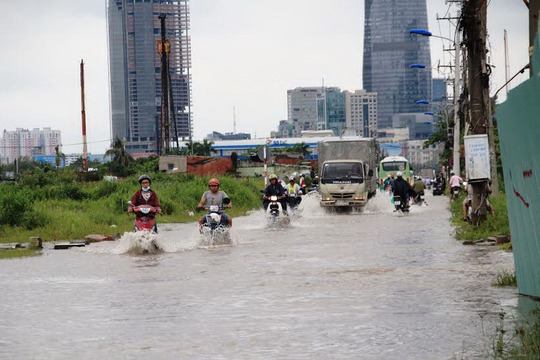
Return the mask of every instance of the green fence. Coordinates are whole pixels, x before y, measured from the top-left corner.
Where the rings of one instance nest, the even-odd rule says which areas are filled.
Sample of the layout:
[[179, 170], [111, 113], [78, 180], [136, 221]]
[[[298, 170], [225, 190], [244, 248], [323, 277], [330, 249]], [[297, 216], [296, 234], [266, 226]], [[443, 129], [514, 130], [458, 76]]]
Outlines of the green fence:
[[518, 288], [519, 292], [530, 296], [540, 297], [540, 153], [540, 80], [538, 76], [540, 67], [540, 48], [537, 37], [535, 44], [535, 53], [533, 59], [533, 67], [536, 71], [536, 75], [509, 92], [507, 101], [496, 107], [495, 115], [499, 126], [499, 134], [507, 200]]

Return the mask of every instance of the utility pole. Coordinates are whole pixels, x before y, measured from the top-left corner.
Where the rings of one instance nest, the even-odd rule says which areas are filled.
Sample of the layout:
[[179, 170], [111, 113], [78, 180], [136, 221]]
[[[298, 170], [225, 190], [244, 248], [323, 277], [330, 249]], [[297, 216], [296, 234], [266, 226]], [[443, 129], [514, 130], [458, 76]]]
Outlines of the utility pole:
[[532, 61], [532, 57], [534, 46], [534, 41], [536, 34], [538, 30], [539, 14], [540, 8], [540, 0], [530, 0], [526, 2], [529, 9], [529, 61], [530, 67], [529, 69], [530, 73], [530, 77], [532, 77], [534, 73], [533, 68]]
[[453, 169], [458, 176], [461, 174], [460, 159], [460, 120], [459, 116], [460, 102], [459, 100], [461, 92], [461, 48], [459, 27], [456, 27], [455, 38], [454, 42], [455, 46], [455, 61], [454, 94], [454, 105], [453, 116], [454, 120], [453, 139]]
[[165, 36], [165, 21], [166, 15], [163, 14], [159, 16], [161, 27], [161, 39], [158, 43], [158, 53], [161, 58], [161, 101], [160, 138], [161, 143], [160, 150], [161, 150], [159, 155], [164, 155], [169, 153], [170, 149], [170, 127], [169, 104], [169, 83], [168, 85], [169, 77], [167, 72], [168, 66], [168, 54], [170, 50], [170, 45]]
[[83, 146], [82, 169], [83, 173], [88, 171], [88, 160], [87, 147], [86, 128], [86, 124], [85, 101], [84, 78], [84, 63], [81, 58], [80, 67], [80, 76], [81, 98], [81, 112], [82, 128]]
[[[489, 73], [486, 61], [487, 0], [469, 0], [464, 4], [463, 23], [464, 39], [468, 54], [467, 61], [467, 66], [469, 90], [470, 134], [488, 134], [490, 153], [491, 177], [494, 187], [497, 187], [496, 168], [494, 160], [495, 156], [493, 144], [493, 129], [491, 117], [491, 106], [489, 92]], [[486, 219], [488, 188], [487, 181], [471, 182], [473, 191], [471, 204], [473, 211], [471, 222], [478, 225]]]

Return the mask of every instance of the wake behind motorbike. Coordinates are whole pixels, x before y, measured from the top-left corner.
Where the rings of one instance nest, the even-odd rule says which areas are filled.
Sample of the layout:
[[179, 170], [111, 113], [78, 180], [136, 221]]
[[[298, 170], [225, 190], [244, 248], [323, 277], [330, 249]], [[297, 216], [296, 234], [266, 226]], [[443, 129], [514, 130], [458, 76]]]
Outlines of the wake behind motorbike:
[[137, 243], [136, 245], [142, 253], [153, 253], [163, 251], [157, 242], [157, 225], [155, 215], [159, 209], [149, 205], [143, 205], [133, 206], [131, 202], [128, 202], [129, 205], [134, 207], [132, 209], [136, 216], [134, 223], [134, 231], [141, 234], [137, 238]]
[[[231, 243], [230, 232], [230, 228], [224, 217], [222, 216], [224, 208], [217, 205], [204, 206], [207, 212], [204, 218], [203, 224], [200, 228], [200, 232], [203, 236], [203, 240], [204, 245], [222, 245]], [[230, 198], [223, 198], [223, 205], [228, 205], [230, 202]]]

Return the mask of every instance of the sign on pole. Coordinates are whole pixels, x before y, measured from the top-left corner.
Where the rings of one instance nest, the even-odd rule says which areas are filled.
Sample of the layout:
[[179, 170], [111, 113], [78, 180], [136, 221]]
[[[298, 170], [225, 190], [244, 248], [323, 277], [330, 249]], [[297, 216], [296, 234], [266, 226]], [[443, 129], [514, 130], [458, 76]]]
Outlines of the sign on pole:
[[469, 182], [475, 182], [486, 181], [490, 179], [490, 163], [488, 134], [480, 134], [478, 135], [469, 135], [464, 137], [465, 153], [466, 177]]

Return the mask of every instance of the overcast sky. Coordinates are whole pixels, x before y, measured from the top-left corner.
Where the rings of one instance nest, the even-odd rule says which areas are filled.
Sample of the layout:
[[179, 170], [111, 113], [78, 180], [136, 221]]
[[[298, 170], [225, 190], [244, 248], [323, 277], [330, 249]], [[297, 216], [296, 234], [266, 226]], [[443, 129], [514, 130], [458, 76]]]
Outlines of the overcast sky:
[[[299, 86], [336, 86], [344, 90], [362, 89], [362, 62], [364, 1], [358, 0], [191, 0], [192, 68], [194, 139], [199, 140], [212, 131], [232, 132], [234, 116], [236, 120], [236, 131], [249, 133], [254, 137], [268, 137], [271, 130], [277, 130], [278, 122], [287, 118], [286, 91]], [[105, 0], [27, 0], [23, 1], [3, 1], [0, 16], [0, 130], [12, 131], [19, 127], [30, 129], [48, 127], [62, 131], [63, 152], [67, 153], [82, 153], [79, 65], [82, 58], [85, 63], [85, 89], [88, 149], [92, 153], [102, 153], [110, 146], [109, 99], [106, 18]], [[503, 30], [508, 30], [510, 77], [528, 62], [528, 11], [522, 0], [490, 0], [488, 10], [489, 62], [495, 66], [491, 86], [491, 94], [505, 83]], [[447, 21], [437, 21], [437, 14], [443, 18], [449, 6], [442, 0], [428, 0], [428, 21], [433, 34], [454, 38]], [[432, 63], [449, 64], [452, 53], [442, 51], [443, 40], [431, 38]], [[528, 78], [527, 72], [511, 82], [513, 87]], [[456, 5], [451, 7], [450, 15], [456, 15]], [[447, 41], [444, 47], [452, 47]]]

